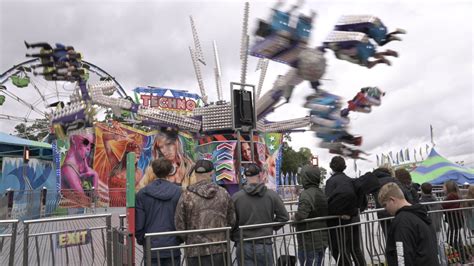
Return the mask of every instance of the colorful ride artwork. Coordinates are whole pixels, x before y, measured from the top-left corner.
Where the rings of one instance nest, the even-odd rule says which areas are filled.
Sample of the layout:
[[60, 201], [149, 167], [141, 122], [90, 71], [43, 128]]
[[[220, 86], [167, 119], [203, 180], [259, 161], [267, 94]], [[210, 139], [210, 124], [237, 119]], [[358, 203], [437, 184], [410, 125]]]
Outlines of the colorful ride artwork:
[[[391, 50], [377, 52], [377, 48], [390, 42], [402, 40], [396, 35], [405, 34], [404, 30], [398, 29], [390, 33], [380, 19], [374, 16], [344, 15], [324, 42], [315, 48], [309, 44], [315, 12], [308, 16], [301, 15], [295, 18], [296, 25], [292, 25], [295, 10], [300, 8], [297, 4], [287, 11], [283, 11], [280, 1], [271, 11], [270, 21], [260, 20], [251, 43], [248, 34], [249, 3], [245, 3], [241, 47], [241, 74], [239, 83], [234, 83], [244, 91], [246, 87], [254, 87], [252, 98], [254, 105], [250, 108], [254, 121], [250, 129], [236, 128], [235, 103], [226, 101], [222, 98], [220, 62], [216, 46], [214, 42], [214, 71], [217, 90], [217, 102], [209, 102], [200, 65], [206, 65], [193, 19], [191, 19], [194, 47], [190, 48], [191, 57], [200, 91], [200, 95], [186, 91], [152, 87], [139, 87], [134, 90], [134, 97], [127, 96], [113, 78], [104, 78], [95, 83], [88, 81], [90, 68], [83, 60], [83, 55], [70, 46], [59, 44], [53, 46], [46, 43], [25, 43], [28, 49], [41, 48], [39, 52], [26, 54], [40, 61], [33, 74], [43, 76], [47, 80], [76, 83], [76, 87], [67, 104], [58, 104], [49, 116], [57, 181], [65, 201], [64, 206], [81, 206], [92, 201], [105, 206], [125, 206], [126, 168], [126, 156], [131, 152], [135, 152], [135, 191], [154, 179], [148, 166], [153, 159], [163, 157], [173, 161], [174, 169], [170, 180], [185, 187], [193, 183], [193, 163], [198, 159], [206, 158], [213, 161], [215, 165], [214, 181], [224, 186], [231, 192], [236, 191], [241, 181], [241, 167], [250, 162], [258, 164], [265, 172], [265, 182], [271, 189], [276, 189], [281, 161], [282, 134], [310, 128], [321, 141], [319, 146], [333, 153], [356, 159], [362, 159], [362, 137], [348, 133], [350, 121], [348, 117], [350, 112], [371, 112], [373, 106], [379, 106], [384, 92], [375, 86], [362, 88], [344, 109], [341, 97], [323, 89], [320, 81], [325, 73], [326, 65], [325, 53], [331, 49], [338, 58], [370, 69], [381, 63], [391, 65], [386, 56], [398, 57], [398, 53]], [[309, 109], [309, 115], [276, 122], [267, 121], [266, 116], [278, 107], [281, 100], [289, 102], [293, 89], [305, 80], [311, 84], [311, 92], [304, 106]], [[270, 61], [286, 64], [290, 68], [286, 74], [278, 76], [272, 87], [260, 96], [267, 67]], [[246, 81], [248, 55], [259, 57], [258, 67], [261, 71], [257, 88]], [[98, 108], [105, 109], [106, 117], [99, 122]], [[244, 119], [252, 119], [248, 113]]]

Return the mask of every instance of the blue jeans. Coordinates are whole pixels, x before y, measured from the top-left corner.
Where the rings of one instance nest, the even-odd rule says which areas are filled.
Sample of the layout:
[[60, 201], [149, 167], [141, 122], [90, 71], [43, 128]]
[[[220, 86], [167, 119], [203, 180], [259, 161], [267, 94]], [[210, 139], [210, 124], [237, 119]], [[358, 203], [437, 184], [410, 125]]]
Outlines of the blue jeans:
[[[272, 244], [255, 244], [251, 242], [243, 242], [244, 261], [243, 265], [248, 266], [267, 266], [274, 265], [274, 261], [273, 254]], [[236, 243], [237, 259], [238, 265], [240, 266], [242, 265], [242, 261], [240, 243]]]
[[227, 265], [226, 260], [227, 253], [218, 253], [216, 254], [199, 256], [197, 257], [187, 257], [185, 260], [188, 266], [213, 266], [211, 265], [218, 266], [223, 266]]
[[298, 258], [300, 265], [301, 266], [312, 266], [314, 261], [316, 263], [313, 265], [321, 266], [324, 255], [324, 250], [311, 250], [313, 251], [298, 250]]
[[153, 258], [151, 259], [151, 263], [152, 265], [163, 266], [180, 266], [180, 256], [178, 256], [171, 258], [172, 257], [166, 258], [160, 258], [158, 263], [158, 258]]

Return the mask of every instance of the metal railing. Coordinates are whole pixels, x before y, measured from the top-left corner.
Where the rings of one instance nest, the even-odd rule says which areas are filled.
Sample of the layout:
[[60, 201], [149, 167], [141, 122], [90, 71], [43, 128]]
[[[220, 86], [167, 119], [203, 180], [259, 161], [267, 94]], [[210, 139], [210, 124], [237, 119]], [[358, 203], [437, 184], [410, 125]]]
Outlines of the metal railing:
[[10, 266], [14, 265], [15, 259], [15, 252], [17, 232], [18, 220], [0, 220], [0, 265], [10, 265]]
[[[145, 265], [152, 265], [152, 261], [156, 264], [161, 265], [160, 261], [170, 259], [170, 265], [180, 265], [181, 258], [181, 254], [185, 254], [182, 258], [182, 264], [201, 265], [231, 265], [231, 246], [230, 233], [231, 227], [223, 227], [219, 228], [179, 231], [155, 233], [149, 233], [145, 234], [145, 244], [144, 249], [145, 261]], [[157, 247], [152, 247], [152, 240], [156, 241], [160, 238], [172, 236], [174, 237], [185, 238], [195, 235], [205, 236], [224, 234], [224, 241], [218, 241], [190, 244], [186, 244], [177, 246]], [[187, 252], [191, 253], [191, 256], [188, 256]], [[178, 262], [174, 259], [178, 257]], [[177, 251], [181, 249], [182, 251]]]
[[277, 194], [278, 194], [283, 201], [292, 201], [297, 200], [302, 190], [302, 186], [300, 185], [278, 185], [276, 189]]
[[111, 214], [102, 214], [100, 215], [87, 215], [71, 217], [50, 218], [31, 220], [27, 220], [23, 222], [23, 265], [62, 265], [77, 264], [84, 265], [103, 264], [112, 265], [112, 237]]
[[133, 265], [132, 261], [133, 259], [133, 252], [131, 243], [132, 239], [132, 234], [123, 230], [119, 228], [112, 228], [113, 249], [112, 247], [113, 253], [113, 265]]
[[[312, 262], [323, 265], [382, 265], [386, 263], [385, 254], [386, 233], [393, 217], [379, 218], [378, 213], [384, 209], [371, 209], [360, 214], [360, 220], [345, 220], [337, 216], [320, 217], [304, 220], [300, 222], [273, 223], [241, 226], [238, 231], [232, 231], [226, 232], [227, 228], [210, 229], [213, 230], [221, 230], [231, 237], [217, 243], [203, 243], [191, 245], [177, 245], [169, 247], [159, 247], [151, 248], [151, 238], [158, 236], [174, 236], [183, 238], [191, 234], [204, 234], [206, 230], [199, 230], [145, 234], [146, 242], [144, 249], [146, 260], [144, 265], [151, 265], [151, 253], [155, 253], [154, 257], [159, 259], [164, 252], [178, 249], [185, 255], [181, 259], [181, 265], [188, 265], [187, 261], [186, 250], [193, 247], [201, 246], [223, 245], [226, 249], [225, 257], [230, 255], [231, 265], [293, 265], [298, 261]], [[436, 231], [439, 258], [442, 265], [454, 263], [474, 263], [474, 228], [469, 227], [468, 223], [469, 219], [474, 219], [474, 200], [451, 201], [422, 203], [428, 206], [440, 206], [446, 203], [460, 203], [467, 206], [453, 209], [431, 209], [428, 213], [432, 220], [440, 220], [441, 225]], [[315, 227], [304, 227], [313, 223], [320, 223]], [[271, 228], [270, 233], [262, 233], [265, 228]], [[209, 264], [199, 263], [196, 265], [211, 265]], [[229, 242], [236, 240], [233, 244]], [[295, 204], [291, 202], [287, 205]]]

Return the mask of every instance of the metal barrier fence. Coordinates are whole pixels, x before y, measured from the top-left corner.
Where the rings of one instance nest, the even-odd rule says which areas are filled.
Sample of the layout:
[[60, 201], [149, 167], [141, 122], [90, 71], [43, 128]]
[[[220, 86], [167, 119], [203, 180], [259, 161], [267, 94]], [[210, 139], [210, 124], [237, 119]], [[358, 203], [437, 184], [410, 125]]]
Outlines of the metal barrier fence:
[[17, 232], [18, 220], [0, 220], [0, 265], [10, 265], [10, 266], [14, 265], [15, 259], [15, 254], [16, 240]]
[[8, 219], [13, 218], [21, 220], [36, 219], [46, 217], [80, 214], [87, 214], [96, 213], [96, 208], [103, 207], [125, 207], [126, 192], [125, 189], [111, 189], [110, 196], [106, 198], [102, 197], [98, 191], [94, 189], [86, 190], [80, 192], [73, 190], [55, 190], [40, 189], [36, 190], [8, 190], [2, 195], [0, 195], [0, 219]]
[[[117, 217], [119, 217], [119, 224], [117, 229], [116, 229], [119, 233], [121, 235], [126, 235], [128, 234], [127, 227], [127, 218], [126, 214], [121, 214]], [[144, 256], [143, 247], [139, 245], [135, 245], [135, 265], [143, 265], [144, 263]], [[120, 247], [122, 254], [126, 252], [128, 253], [131, 252], [132, 248], [130, 244], [130, 242], [125, 241], [125, 243], [120, 243]], [[123, 260], [120, 253], [115, 253], [114, 252], [114, 257], [113, 262], [114, 260], [114, 265], [118, 265], [115, 262], [118, 261], [123, 261]], [[115, 248], [114, 251], [115, 252]]]
[[[198, 247], [202, 248], [220, 245], [225, 251], [214, 254], [229, 257], [226, 261], [231, 261], [230, 265], [294, 265], [298, 262], [305, 261], [311, 265], [312, 261], [317, 265], [380, 265], [385, 265], [385, 252], [386, 234], [390, 222], [393, 217], [378, 218], [378, 213], [384, 209], [374, 209], [361, 213], [359, 221], [349, 221], [337, 216], [308, 219], [300, 222], [273, 223], [265, 224], [241, 226], [239, 231], [234, 233], [226, 228], [209, 229], [214, 231], [199, 230], [146, 234], [145, 257], [145, 265], [152, 265], [152, 258], [162, 258], [168, 257], [171, 249], [175, 255], [177, 250], [181, 251], [181, 265], [212, 265], [206, 261], [210, 258], [202, 256], [202, 261], [194, 259], [190, 262], [187, 254], [189, 249]], [[474, 200], [460, 200], [456, 201], [423, 203], [430, 206], [429, 216], [435, 221], [439, 221], [440, 226], [436, 229], [437, 235], [439, 259], [443, 265], [462, 263], [474, 263], [474, 228], [470, 227], [468, 222], [474, 219]], [[151, 247], [153, 238], [168, 236], [185, 237], [192, 234], [206, 234], [212, 232], [226, 233], [226, 239], [217, 242], [154, 248]], [[467, 207], [433, 210], [432, 206], [457, 202]], [[318, 223], [324, 225], [313, 229], [305, 229], [312, 223]], [[277, 229], [271, 234], [262, 233], [265, 228]], [[170, 262], [170, 265], [179, 265], [176, 263]]]
[[[230, 233], [231, 227], [218, 228], [180, 231], [155, 233], [149, 233], [145, 234], [145, 244], [144, 248], [145, 252], [145, 265], [159, 265], [163, 264], [170, 265], [214, 265], [219, 266], [232, 265], [231, 260], [232, 255], [231, 246]], [[171, 237], [186, 238], [198, 234], [200, 239], [205, 238], [220, 238], [224, 240], [220, 241], [215, 241], [193, 244], [186, 244], [177, 246], [159, 247], [152, 247], [152, 241], [158, 241], [164, 237]], [[189, 256], [181, 256], [181, 254], [186, 254], [188, 253], [192, 254]]]
[[112, 247], [113, 253], [113, 265], [132, 265], [132, 261], [133, 257], [132, 252], [133, 252], [131, 243], [132, 239], [132, 234], [118, 228], [113, 228], [112, 231], [113, 249]]
[[292, 201], [297, 200], [302, 190], [302, 186], [300, 185], [278, 185], [276, 189], [277, 194], [278, 194], [283, 201]]
[[87, 215], [72, 217], [51, 218], [32, 220], [27, 220], [23, 222], [23, 252], [22, 261], [23, 265], [94, 265], [112, 265], [112, 237], [111, 214], [103, 214], [99, 215]]

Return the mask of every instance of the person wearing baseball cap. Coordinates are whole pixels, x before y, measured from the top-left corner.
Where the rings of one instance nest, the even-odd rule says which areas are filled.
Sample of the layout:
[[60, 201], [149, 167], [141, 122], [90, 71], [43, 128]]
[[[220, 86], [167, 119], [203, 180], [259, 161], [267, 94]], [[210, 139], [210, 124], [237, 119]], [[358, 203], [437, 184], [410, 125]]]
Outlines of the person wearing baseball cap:
[[[229, 194], [225, 189], [212, 182], [212, 176], [214, 173], [214, 164], [209, 160], [198, 160], [194, 167], [195, 176], [197, 182], [187, 187], [183, 192], [177, 206], [175, 220], [176, 230], [180, 231], [224, 227], [233, 227], [235, 223], [236, 219], [233, 202]], [[187, 265], [230, 265], [231, 261], [226, 263], [226, 246], [218, 245], [203, 246], [186, 248], [187, 261]], [[227, 240], [224, 232], [222, 233], [208, 233], [185, 235], [184, 240], [187, 245], [218, 242]]]
[[[264, 183], [261, 183], [263, 173], [258, 165], [253, 162], [245, 166], [244, 173], [248, 183], [238, 192], [233, 195], [232, 199], [234, 202], [236, 214], [238, 218], [238, 226], [276, 222], [285, 222], [289, 220], [289, 215], [281, 199], [276, 192], [267, 188]], [[244, 242], [241, 248], [239, 239], [240, 235], [239, 229], [236, 227], [233, 231], [232, 237], [236, 244], [238, 263], [240, 265], [254, 265], [255, 259], [257, 260], [257, 265], [273, 265], [274, 262], [271, 237], [274, 229], [280, 229], [275, 227], [267, 227], [256, 230], [244, 230], [243, 235], [244, 239], [249, 238], [265, 236], [269, 237], [250, 242], [248, 241]], [[240, 260], [242, 251], [244, 254], [244, 261]]]

